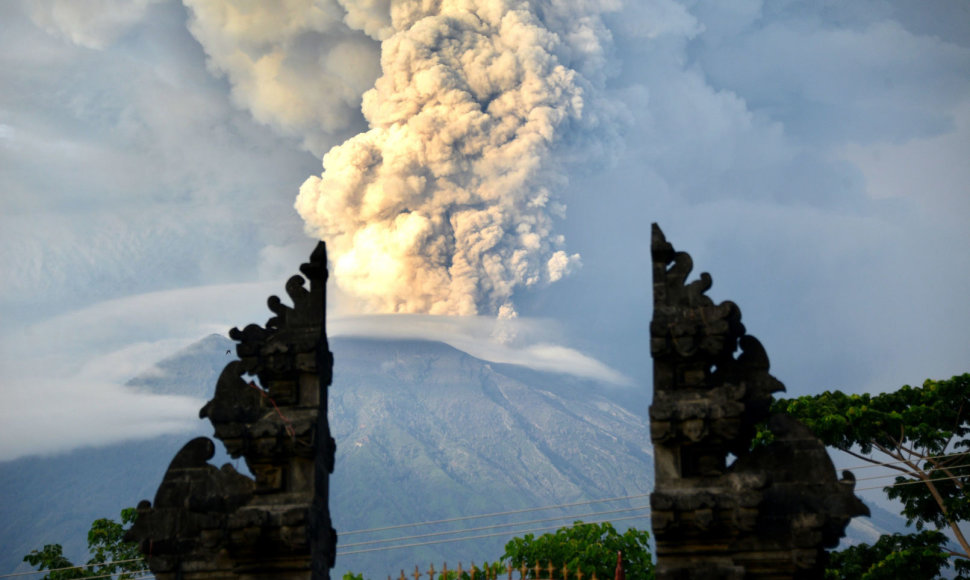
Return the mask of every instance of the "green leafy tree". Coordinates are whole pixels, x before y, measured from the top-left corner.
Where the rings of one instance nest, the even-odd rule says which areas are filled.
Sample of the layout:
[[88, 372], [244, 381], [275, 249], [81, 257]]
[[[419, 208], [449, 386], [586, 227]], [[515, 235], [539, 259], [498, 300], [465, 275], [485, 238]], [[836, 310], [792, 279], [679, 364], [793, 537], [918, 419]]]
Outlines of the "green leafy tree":
[[[950, 530], [959, 545], [958, 549], [949, 547], [942, 539], [934, 544], [942, 553], [951, 558], [961, 577], [970, 577], [970, 548], [964, 524], [970, 518], [970, 377], [968, 373], [946, 380], [928, 380], [920, 387], [905, 386], [894, 392], [879, 394], [847, 394], [836, 391], [774, 402], [773, 410], [791, 415], [806, 425], [825, 443], [861, 460], [899, 473], [894, 482], [884, 488], [888, 497], [902, 501], [904, 517], [920, 531], [927, 527]], [[924, 541], [923, 550], [933, 550], [928, 538], [940, 536], [917, 535], [913, 541]], [[893, 563], [886, 562], [885, 566], [901, 565], [900, 556], [893, 556]], [[858, 576], [877, 579], [882, 576]]]
[[587, 579], [595, 573], [600, 580], [613, 579], [617, 560], [617, 552], [621, 552], [625, 575], [628, 580], [652, 580], [654, 576], [654, 567], [648, 545], [649, 533], [631, 528], [621, 535], [610, 523], [591, 524], [576, 521], [573, 525], [561, 528], [555, 532], [536, 537], [532, 533], [520, 538], [514, 538], [506, 544], [503, 558], [514, 568], [534, 568], [537, 564], [543, 568], [551, 563], [561, 571], [565, 567], [574, 572], [581, 570]]
[[863, 544], [830, 554], [830, 561], [825, 576], [825, 580], [896, 580], [901, 578], [924, 579], [938, 577], [942, 569], [949, 566], [948, 556], [941, 547], [947, 542], [947, 537], [938, 531], [924, 530], [916, 534], [902, 534], [884, 535], [873, 545]]
[[86, 567], [78, 567], [64, 556], [62, 546], [58, 544], [49, 544], [24, 556], [23, 561], [37, 567], [38, 571], [49, 570], [42, 580], [66, 580], [117, 575], [120, 580], [136, 578], [139, 572], [147, 570], [147, 565], [142, 558], [136, 543], [123, 541], [124, 534], [137, 517], [136, 508], [127, 508], [121, 511], [121, 524], [105, 517], [94, 521], [88, 534], [88, 545], [91, 556]]

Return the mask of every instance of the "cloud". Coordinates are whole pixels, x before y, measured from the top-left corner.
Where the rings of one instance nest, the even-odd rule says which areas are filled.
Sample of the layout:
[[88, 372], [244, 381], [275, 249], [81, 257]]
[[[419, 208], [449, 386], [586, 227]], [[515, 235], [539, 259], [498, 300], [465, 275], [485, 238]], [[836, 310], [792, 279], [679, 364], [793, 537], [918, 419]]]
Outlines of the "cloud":
[[[263, 322], [272, 315], [265, 306], [265, 297], [274, 293], [289, 302], [278, 279], [268, 282], [197, 287], [142, 294], [104, 302], [24, 326], [8, 325], [0, 337], [0, 382], [7, 404], [0, 414], [0, 462], [25, 455], [61, 452], [83, 445], [98, 445], [167, 433], [184, 432], [198, 427], [197, 412], [203, 402], [191, 398], [155, 395], [131, 390], [125, 383], [166, 356], [211, 333], [225, 334], [230, 327]], [[623, 375], [575, 349], [557, 345], [555, 326], [547, 320], [503, 320], [481, 317], [391, 316], [332, 317], [328, 324], [329, 336], [361, 336], [439, 340], [487, 361], [521, 365], [542, 370], [565, 373], [619, 385], [630, 383]], [[497, 325], [503, 325], [505, 342], [494, 339]]]
[[28, 325], [6, 325], [0, 335], [0, 384], [7, 404], [0, 413], [0, 461], [28, 454], [58, 452], [85, 445], [98, 445], [198, 428], [198, 410], [203, 402], [191, 398], [140, 393], [124, 386], [128, 380], [168, 355], [212, 333], [226, 334], [231, 327], [256, 322], [261, 324], [273, 314], [265, 307], [265, 296], [282, 291], [281, 281], [209, 286], [143, 294], [104, 302]]
[[967, 194], [967, 185], [970, 181], [970, 166], [964, 162], [970, 154], [970, 100], [966, 100], [954, 113], [955, 126], [952, 131], [929, 137], [920, 137], [901, 142], [878, 142], [867, 145], [851, 142], [844, 146], [844, 157], [858, 167], [865, 176], [867, 195], [876, 200], [905, 200], [919, 204], [943, 220], [963, 221], [970, 213], [970, 198]]
[[906, 20], [892, 20], [892, 9], [854, 10], [849, 6], [817, 11], [789, 7], [774, 11], [767, 7], [749, 13], [742, 24], [723, 18], [722, 10], [698, 7], [699, 19], [706, 31], [691, 44], [692, 55], [714, 87], [740, 93], [754, 111], [764, 111], [800, 138], [822, 144], [846, 138], [862, 143], [874, 140], [895, 140], [935, 134], [950, 127], [949, 112], [966, 96], [970, 81], [964, 72], [970, 64], [970, 48], [944, 41], [934, 34], [917, 35], [905, 28]]
[[318, 154], [363, 127], [360, 105], [361, 96], [380, 74], [378, 43], [360, 30], [347, 25], [356, 21], [348, 16], [336, 0], [290, 0], [268, 4], [229, 0], [185, 0], [190, 13], [189, 29], [205, 50], [210, 68], [230, 81], [234, 101], [252, 114], [255, 119], [287, 135], [299, 137], [306, 148]]
[[330, 337], [350, 336], [382, 338], [432, 340], [443, 342], [483, 360], [518, 365], [539, 370], [568, 374], [622, 386], [629, 386], [631, 382], [629, 378], [595, 359], [575, 349], [557, 344], [557, 331], [553, 322], [534, 319], [500, 319], [482, 316], [438, 316], [410, 314], [396, 315], [336, 316], [327, 321], [327, 331]]
[[80, 46], [93, 49], [104, 49], [141, 21], [150, 6], [162, 0], [28, 0], [23, 3], [29, 8], [29, 13], [33, 23], [49, 33], [66, 39]]
[[[78, 380], [71, 381], [71, 386], [77, 391], [65, 391], [62, 382], [67, 379], [59, 379], [52, 382], [41, 380], [32, 381], [29, 394], [14, 388], [9, 389], [8, 407], [0, 411], [0, 435], [5, 443], [0, 448], [0, 462], [28, 455], [39, 455], [63, 452], [83, 446], [96, 446], [172, 433], [184, 433], [198, 429], [197, 411], [204, 402], [186, 397], [135, 394], [124, 390], [115, 385], [98, 381], [89, 382]], [[58, 404], [51, 405], [45, 402], [57, 399]]]
[[[12, 350], [6, 343], [1, 350], [0, 378], [6, 403], [0, 414], [0, 462], [27, 455], [58, 453], [82, 446], [95, 446], [171, 433], [188, 432], [199, 428], [197, 413], [204, 401], [188, 397], [140, 393], [124, 386], [125, 381], [157, 361], [161, 353], [169, 353], [187, 345], [183, 339], [141, 342], [125, 339], [126, 345], [106, 352], [88, 346], [84, 351], [85, 360], [77, 362], [78, 353], [69, 340], [58, 341], [44, 335], [43, 339], [32, 342], [29, 351], [22, 344]], [[17, 366], [7, 356], [17, 354]], [[84, 336], [84, 329], [76, 329], [79, 336]]]
[[224, 84], [204, 71], [204, 54], [185, 28], [186, 14], [178, 3], [155, 6], [150, 23], [133, 23], [132, 34], [105, 50], [93, 51], [70, 46], [35, 28], [14, 4], [3, 4], [5, 66], [0, 67], [0, 123], [4, 127], [0, 141], [0, 269], [0, 301], [3, 321], [34, 320], [115, 297], [177, 287], [254, 280], [257, 276], [259, 254], [265, 246], [313, 245], [302, 233], [302, 222], [289, 204], [297, 188], [318, 161], [231, 106]]

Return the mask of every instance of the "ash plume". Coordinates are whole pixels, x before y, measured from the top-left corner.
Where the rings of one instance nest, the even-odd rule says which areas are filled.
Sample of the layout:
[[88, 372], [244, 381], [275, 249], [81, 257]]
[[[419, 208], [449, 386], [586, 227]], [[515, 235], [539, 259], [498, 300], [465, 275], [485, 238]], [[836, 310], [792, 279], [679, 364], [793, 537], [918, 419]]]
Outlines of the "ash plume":
[[[234, 86], [234, 97], [262, 121], [292, 133], [301, 133], [309, 150], [319, 150], [335, 135], [358, 126], [361, 131], [323, 154], [323, 174], [306, 179], [294, 204], [311, 234], [327, 241], [336, 283], [369, 312], [515, 316], [512, 298], [516, 290], [556, 282], [580, 265], [580, 256], [566, 252], [564, 239], [553, 230], [566, 209], [554, 196], [563, 171], [556, 155], [576, 141], [569, 137], [599, 123], [595, 95], [604, 82], [605, 57], [612, 41], [600, 15], [620, 8], [616, 0], [286, 0], [287, 14], [260, 18], [261, 9], [226, 0], [186, 0], [193, 13], [191, 29], [206, 49], [212, 67], [226, 74]], [[357, 95], [360, 113], [348, 112]], [[321, 64], [314, 77], [311, 64]], [[379, 75], [373, 60], [379, 54]]]

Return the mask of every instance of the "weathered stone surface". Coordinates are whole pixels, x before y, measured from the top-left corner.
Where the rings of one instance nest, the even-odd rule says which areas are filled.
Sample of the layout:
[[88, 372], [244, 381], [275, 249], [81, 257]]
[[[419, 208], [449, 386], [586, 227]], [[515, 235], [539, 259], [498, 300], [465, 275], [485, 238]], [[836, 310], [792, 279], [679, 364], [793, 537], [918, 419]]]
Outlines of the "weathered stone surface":
[[[652, 230], [654, 313], [651, 323], [651, 351], [654, 361], [654, 399], [650, 409], [651, 432], [655, 453], [655, 490], [651, 497], [652, 524], [657, 544], [657, 580], [686, 579], [741, 579], [820, 578], [826, 559], [825, 548], [836, 546], [852, 516], [868, 514], [868, 509], [853, 495], [854, 482], [848, 477], [840, 481], [822, 444], [802, 425], [788, 416], [768, 416], [773, 393], [785, 389], [769, 372], [769, 359], [760, 341], [745, 333], [738, 305], [728, 301], [716, 304], [704, 294], [712, 285], [711, 276], [703, 272], [698, 280], [686, 282], [694, 264], [688, 254], [674, 250], [655, 223]], [[750, 449], [758, 424], [766, 423], [776, 438], [772, 444]], [[729, 466], [729, 454], [737, 458]]]
[[301, 270], [304, 276], [294, 276], [285, 284], [292, 308], [273, 295], [267, 305], [274, 315], [263, 327], [253, 324], [229, 331], [239, 358], [227, 364], [218, 380], [213, 398], [200, 411], [200, 417], [209, 419], [231, 457], [244, 459], [255, 480], [240, 474], [228, 464], [219, 469], [207, 463], [215, 449], [212, 441], [201, 437], [190, 442], [174, 457], [152, 504], [146, 501], [139, 503], [139, 516], [127, 539], [138, 541], [154, 574], [160, 579], [244, 579], [251, 580], [328, 578], [335, 559], [336, 534], [331, 525], [327, 500], [336, 447], [327, 422], [326, 391], [332, 379], [332, 359], [325, 332], [326, 249], [321, 242]]

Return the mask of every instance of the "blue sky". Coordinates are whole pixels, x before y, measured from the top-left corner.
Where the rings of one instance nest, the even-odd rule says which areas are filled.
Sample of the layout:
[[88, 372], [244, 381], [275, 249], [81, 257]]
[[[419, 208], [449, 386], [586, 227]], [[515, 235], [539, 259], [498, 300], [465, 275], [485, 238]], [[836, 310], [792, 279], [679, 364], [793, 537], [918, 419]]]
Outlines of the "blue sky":
[[[566, 208], [538, 216], [543, 252], [561, 249], [581, 259], [563, 279], [513, 287], [509, 298], [519, 318], [498, 322], [487, 304], [479, 317], [371, 316], [350, 289], [333, 286], [331, 306], [334, 332], [443, 338], [485, 357], [562, 368], [620, 382], [649, 396], [648, 326], [650, 315], [649, 224], [658, 221], [675, 247], [692, 253], [697, 270], [713, 274], [712, 298], [738, 302], [748, 330], [764, 342], [775, 374], [796, 395], [831, 389], [877, 391], [970, 371], [970, 251], [970, 6], [964, 1], [730, 2], [592, 0], [578, 4], [592, 37], [565, 34], [567, 23], [547, 22], [560, 35], [550, 54], [576, 73], [585, 107], [560, 125], [526, 187], [548, 189], [551, 201]], [[351, 2], [291, 0], [272, 13], [231, 20], [228, 1], [43, 0], [0, 4], [0, 385], [6, 402], [0, 414], [0, 460], [182, 429], [195, 420], [199, 402], [127, 392], [124, 380], [203, 335], [267, 319], [265, 296], [278, 293], [315, 244], [293, 204], [305, 179], [321, 175], [322, 154], [368, 128], [360, 98], [380, 74], [382, 2], [355, 10]], [[546, 15], [568, 10], [555, 2], [545, 2]]]

